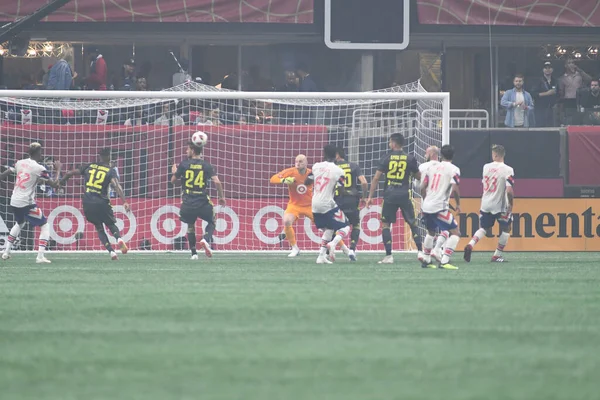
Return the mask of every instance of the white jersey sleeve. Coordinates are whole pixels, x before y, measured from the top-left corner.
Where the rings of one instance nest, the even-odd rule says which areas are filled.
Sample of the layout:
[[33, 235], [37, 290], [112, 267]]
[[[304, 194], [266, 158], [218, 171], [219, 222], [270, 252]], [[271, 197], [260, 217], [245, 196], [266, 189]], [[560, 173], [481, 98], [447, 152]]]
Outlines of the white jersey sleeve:
[[49, 179], [50, 177], [48, 172], [45, 167], [41, 165], [37, 162], [31, 159], [19, 160], [15, 165], [15, 171], [16, 177], [15, 184], [11, 198], [11, 206], [19, 208], [35, 204], [36, 189], [39, 179]]
[[449, 162], [441, 162], [436, 165], [432, 166], [428, 169], [426, 174], [423, 178], [423, 184], [427, 183], [426, 195], [421, 208], [424, 213], [432, 214], [449, 209], [449, 201], [452, 190], [452, 185], [459, 185], [460, 181], [460, 169]]
[[495, 162], [486, 164], [483, 168], [482, 178], [483, 188], [483, 192], [481, 204], [481, 211], [493, 214], [502, 213], [506, 212], [508, 208], [508, 197], [506, 192], [507, 188], [514, 185], [514, 172], [513, 168], [503, 163]]
[[321, 162], [313, 165], [312, 172], [314, 179], [314, 184], [312, 202], [312, 209], [313, 213], [325, 213], [337, 207], [334, 199], [335, 191], [340, 179], [344, 177], [344, 171], [338, 166], [331, 162]]

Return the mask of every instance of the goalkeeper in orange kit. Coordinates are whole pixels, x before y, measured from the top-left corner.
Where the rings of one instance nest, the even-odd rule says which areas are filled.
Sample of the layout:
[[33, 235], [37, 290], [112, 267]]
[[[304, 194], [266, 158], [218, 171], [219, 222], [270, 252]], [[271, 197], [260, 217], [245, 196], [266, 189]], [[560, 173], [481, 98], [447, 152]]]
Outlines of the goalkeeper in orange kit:
[[307, 159], [305, 155], [299, 154], [295, 160], [295, 166], [284, 170], [272, 176], [270, 180], [271, 184], [283, 184], [288, 186], [289, 194], [289, 201], [283, 216], [284, 229], [285, 235], [289, 242], [292, 248], [292, 252], [287, 257], [296, 257], [299, 253], [299, 248], [297, 244], [293, 225], [296, 220], [303, 217], [307, 217], [313, 221], [312, 206], [312, 193], [313, 189], [312, 185], [306, 186], [305, 182], [311, 172], [307, 165]]

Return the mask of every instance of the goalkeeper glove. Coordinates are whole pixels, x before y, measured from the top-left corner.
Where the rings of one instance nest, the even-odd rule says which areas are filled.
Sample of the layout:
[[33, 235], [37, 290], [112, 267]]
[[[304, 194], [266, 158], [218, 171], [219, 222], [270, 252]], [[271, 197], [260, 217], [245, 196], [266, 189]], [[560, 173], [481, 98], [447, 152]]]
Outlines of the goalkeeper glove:
[[293, 177], [286, 177], [281, 180], [281, 183], [289, 185], [293, 184], [295, 182], [295, 178]]

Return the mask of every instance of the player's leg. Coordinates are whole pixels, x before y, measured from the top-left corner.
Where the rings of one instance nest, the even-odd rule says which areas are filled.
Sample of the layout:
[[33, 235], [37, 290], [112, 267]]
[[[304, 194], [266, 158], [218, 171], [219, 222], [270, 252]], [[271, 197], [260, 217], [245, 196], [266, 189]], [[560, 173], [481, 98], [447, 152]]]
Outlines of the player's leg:
[[503, 255], [506, 246], [509, 239], [512, 225], [512, 215], [501, 214], [498, 218], [499, 223], [501, 232], [498, 242], [497, 248], [492, 258], [491, 262], [506, 262]]
[[287, 257], [296, 257], [299, 253], [299, 248], [297, 244], [295, 233], [293, 225], [300, 215], [296, 207], [292, 205], [288, 205], [285, 211], [283, 216], [284, 230], [286, 237], [293, 251]]
[[26, 221], [25, 217], [28, 210], [21, 208], [16, 208], [11, 206], [11, 209], [16, 221], [15, 225], [11, 229], [8, 236], [5, 249], [2, 255], [2, 259], [5, 260], [9, 259], [10, 257], [12, 247], [18, 239], [21, 231], [24, 226]]
[[411, 198], [408, 196], [402, 200], [400, 204], [402, 215], [405, 221], [409, 226], [411, 230], [412, 236], [418, 251], [418, 259], [421, 260], [423, 256], [421, 236], [418, 227], [417, 221], [413, 204]]
[[113, 260], [117, 260], [118, 258], [116, 253], [114, 250], [104, 229], [104, 222], [111, 222], [106, 219], [106, 210], [101, 203], [97, 202], [87, 201], [84, 198], [83, 207], [84, 215], [87, 221], [94, 225], [101, 243], [106, 249]]
[[126, 243], [122, 238], [119, 230], [116, 224], [116, 219], [112, 207], [109, 203], [102, 206], [103, 218], [103, 224], [107, 227], [111, 234], [117, 241], [118, 247], [122, 254], [126, 254], [128, 252], [128, 248]]
[[329, 244], [329, 257], [331, 261], [335, 261], [335, 248], [344, 238], [348, 237], [350, 231], [350, 227], [347, 219], [343, 211], [338, 208], [334, 209], [325, 214], [327, 219], [327, 228], [335, 231], [335, 235]]
[[450, 263], [451, 258], [460, 239], [460, 233], [456, 222], [453, 215], [450, 211], [444, 211], [437, 213], [437, 224], [440, 230], [449, 230], [450, 235], [445, 244], [445, 246], [440, 264], [440, 268], [447, 269], [459, 269]]
[[447, 240], [449, 236], [449, 232], [445, 230], [444, 230], [439, 233], [439, 234], [435, 240], [435, 245], [431, 253], [433, 257], [437, 259], [439, 261], [441, 261], [442, 248], [444, 244]]
[[393, 263], [392, 248], [392, 237], [390, 228], [391, 224], [396, 222], [396, 216], [399, 206], [398, 204], [395, 204], [389, 201], [384, 201], [382, 205], [381, 219], [382, 223], [382, 240], [384, 244], [386, 255], [383, 260], [380, 261], [380, 263]]
[[491, 232], [491, 230], [494, 225], [496, 218], [496, 216], [490, 213], [480, 211], [480, 226], [464, 249], [464, 253], [463, 257], [466, 262], [470, 262], [473, 249], [478, 242], [485, 237], [487, 233]]
[[197, 260], [198, 258], [196, 246], [197, 244], [197, 240], [195, 230], [195, 225], [197, 217], [192, 207], [182, 204], [180, 210], [180, 220], [188, 225], [187, 234], [188, 246], [191, 252], [191, 260]]
[[51, 261], [45, 258], [45, 251], [47, 247], [50, 236], [50, 228], [48, 224], [47, 225], [47, 220], [42, 211], [37, 205], [32, 205], [34, 206], [30, 207], [26, 216], [26, 221], [33, 227], [40, 227], [40, 233], [38, 239], [38, 254], [36, 259], [36, 263], [51, 263]]
[[437, 227], [436, 214], [431, 214], [423, 213], [423, 222], [427, 231], [425, 238], [423, 242], [423, 260], [420, 265], [424, 268], [437, 268], [436, 264], [432, 262], [431, 256], [434, 245], [435, 231]]
[[320, 250], [316, 262], [318, 264], [331, 264], [332, 262], [327, 259], [328, 244], [330, 243], [332, 239], [334, 234], [334, 230], [327, 228], [326, 219], [326, 214], [315, 213], [314, 216], [314, 222], [317, 228], [323, 230], [323, 232]]
[[88, 219], [88, 221], [93, 223], [95, 228], [97, 232], [98, 237], [101, 243], [106, 249], [113, 260], [118, 260], [117, 254], [111, 244], [104, 228], [104, 224], [99, 221], [93, 222]]
[[200, 248], [204, 250], [206, 256], [210, 258], [212, 255], [212, 249], [211, 244], [213, 241], [213, 234], [216, 226], [215, 221], [215, 217], [214, 208], [212, 204], [207, 204], [202, 207], [198, 209], [198, 217], [208, 223], [207, 224], [204, 235], [200, 242]]
[[350, 241], [350, 246], [349, 250], [347, 254], [351, 261], [356, 261], [356, 254], [355, 254], [357, 243], [359, 239], [360, 235], [360, 213], [358, 207], [350, 209], [347, 214], [344, 210], [344, 213], [348, 220], [349, 224], [351, 228]]

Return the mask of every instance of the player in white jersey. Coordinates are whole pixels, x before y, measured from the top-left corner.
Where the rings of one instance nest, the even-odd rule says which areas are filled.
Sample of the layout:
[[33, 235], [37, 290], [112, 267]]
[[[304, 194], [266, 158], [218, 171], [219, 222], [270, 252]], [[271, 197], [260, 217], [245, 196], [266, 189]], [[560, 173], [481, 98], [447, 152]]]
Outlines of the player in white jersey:
[[480, 213], [480, 227], [464, 250], [464, 259], [468, 262], [470, 261], [473, 248], [486, 234], [491, 234], [492, 229], [496, 221], [498, 221], [501, 233], [498, 242], [497, 248], [491, 260], [493, 262], [505, 262], [503, 252], [510, 236], [512, 221], [512, 213], [514, 194], [513, 188], [514, 184], [514, 169], [504, 163], [505, 151], [504, 147], [500, 145], [494, 145], [492, 148], [492, 156], [493, 162], [486, 164], [483, 168], [482, 180], [483, 184], [483, 192]]
[[[39, 163], [42, 159], [42, 148], [39, 143], [35, 142], [30, 145], [28, 150], [29, 158], [21, 160], [16, 163], [14, 168], [11, 168], [0, 174], [0, 181], [11, 173], [16, 175], [16, 179], [10, 203], [11, 209], [17, 223], [11, 229], [7, 241], [6, 248], [2, 255], [2, 259], [6, 260], [10, 258], [12, 245], [16, 242], [25, 223], [28, 222], [33, 226], [40, 226], [38, 254], [36, 261], [38, 263], [51, 263], [45, 256], [45, 252], [50, 235], [49, 227], [46, 218], [41, 209], [37, 207], [35, 196], [38, 183], [44, 183], [54, 188], [59, 188], [58, 180], [51, 180], [48, 172], [44, 166]], [[55, 161], [56, 177], [60, 176], [60, 170], [61, 166], [60, 162]]]
[[[423, 178], [426, 174], [428, 169], [433, 166], [436, 166], [440, 163], [439, 158], [439, 148], [436, 146], [431, 146], [426, 149], [425, 156], [426, 162], [419, 165], [419, 170]], [[435, 258], [438, 262], [441, 261], [441, 254], [442, 248], [445, 242], [449, 236], [449, 232], [446, 230], [441, 230], [437, 236], [435, 240], [435, 246], [431, 252], [431, 256]], [[415, 182], [415, 187], [420, 188], [421, 182]], [[415, 189], [419, 192], [421, 190]], [[421, 262], [425, 261], [420, 259]]]
[[421, 208], [427, 232], [423, 245], [424, 256], [423, 267], [436, 268], [437, 266], [431, 263], [431, 252], [433, 247], [436, 228], [449, 231], [450, 235], [445, 246], [439, 267], [445, 269], [459, 269], [450, 264], [450, 259], [460, 239], [460, 232], [452, 214], [449, 209], [449, 199], [452, 194], [456, 202], [456, 211], [460, 213], [460, 194], [459, 190], [460, 176], [460, 170], [452, 163], [454, 148], [450, 145], [446, 145], [441, 148], [442, 162], [428, 169], [421, 186], [422, 202]]
[[[312, 210], [315, 224], [319, 230], [323, 230], [322, 242], [320, 252], [316, 262], [318, 264], [329, 264], [335, 261], [335, 248], [340, 241], [349, 234], [350, 228], [347, 218], [339, 208], [334, 199], [336, 189], [339, 185], [343, 186], [345, 179], [345, 172], [335, 163], [337, 147], [327, 144], [324, 148], [324, 153], [325, 161], [314, 164], [308, 179], [313, 182]], [[329, 260], [326, 255], [329, 251]]]

